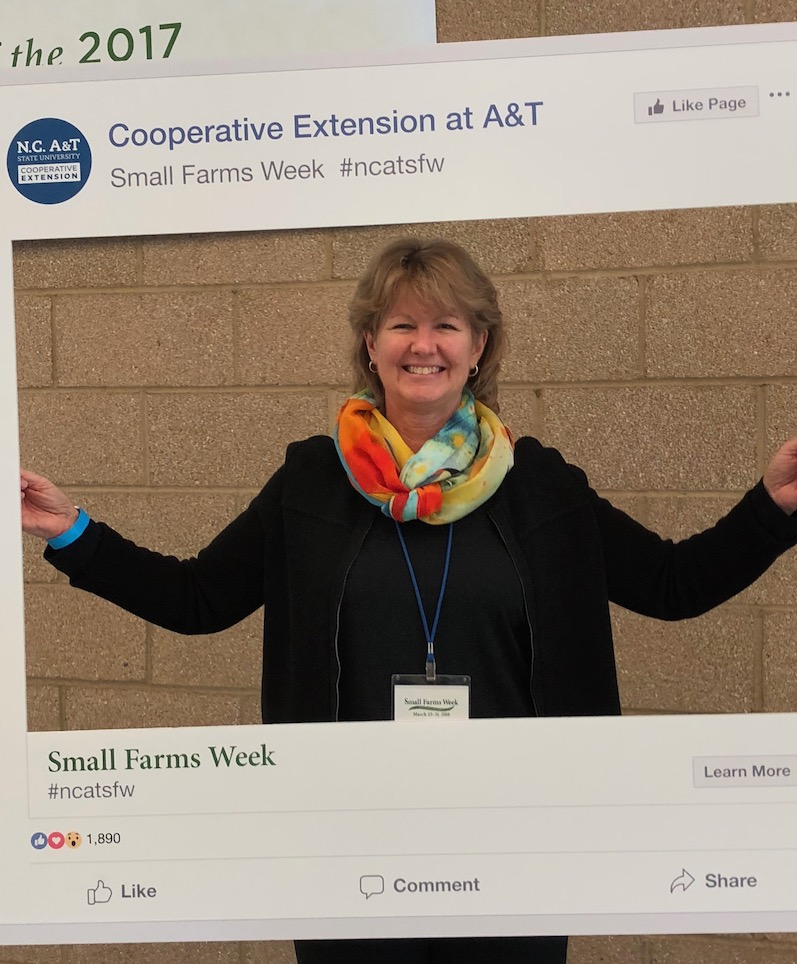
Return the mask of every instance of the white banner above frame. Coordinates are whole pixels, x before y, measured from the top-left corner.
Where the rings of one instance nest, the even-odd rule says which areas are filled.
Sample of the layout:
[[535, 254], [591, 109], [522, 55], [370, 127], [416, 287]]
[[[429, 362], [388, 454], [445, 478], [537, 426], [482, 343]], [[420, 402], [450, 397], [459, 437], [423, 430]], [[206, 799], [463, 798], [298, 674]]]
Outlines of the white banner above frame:
[[394, 49], [435, 43], [435, 0], [403, 0], [399, 5], [388, 0], [237, 0], [199, 4], [192, 0], [136, 0], [135, 5], [119, 0], [34, 0], [14, 9], [14, 16], [0, 23], [0, 74], [30, 74], [25, 82], [39, 82], [39, 68], [53, 70], [74, 67], [90, 71], [97, 63], [115, 67], [134, 65], [143, 74], [162, 65], [177, 67], [214, 61], [269, 61], [353, 51]]

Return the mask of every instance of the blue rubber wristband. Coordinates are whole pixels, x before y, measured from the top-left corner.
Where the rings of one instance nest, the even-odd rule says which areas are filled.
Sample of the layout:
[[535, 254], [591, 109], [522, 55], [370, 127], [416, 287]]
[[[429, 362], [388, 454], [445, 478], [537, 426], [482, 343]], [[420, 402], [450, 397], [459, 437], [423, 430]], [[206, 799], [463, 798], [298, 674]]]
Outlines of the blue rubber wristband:
[[60, 535], [52, 539], [47, 540], [50, 547], [57, 550], [64, 548], [76, 541], [84, 532], [91, 519], [83, 508], [79, 508], [78, 513], [78, 518], [70, 528]]

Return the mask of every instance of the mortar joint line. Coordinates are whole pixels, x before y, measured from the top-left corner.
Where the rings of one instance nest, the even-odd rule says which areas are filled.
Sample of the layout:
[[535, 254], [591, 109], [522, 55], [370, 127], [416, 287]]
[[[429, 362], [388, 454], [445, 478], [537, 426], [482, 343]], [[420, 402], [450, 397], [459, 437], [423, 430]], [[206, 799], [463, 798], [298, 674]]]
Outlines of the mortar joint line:
[[639, 288], [638, 329], [638, 358], [637, 356], [639, 374], [641, 378], [646, 379], [648, 374], [646, 362], [647, 340], [647, 331], [648, 285], [647, 276], [639, 274], [636, 278]]
[[49, 320], [50, 324], [51, 354], [51, 388], [57, 388], [59, 371], [55, 320], [57, 295], [49, 298], [50, 304], [50, 316]]
[[337, 412], [337, 404], [335, 396], [336, 392], [334, 389], [330, 388], [327, 393], [327, 418], [328, 432], [331, 436], [334, 432], [335, 423]]
[[231, 291], [232, 305], [232, 315], [231, 319], [232, 327], [232, 361], [233, 381], [237, 385], [242, 383], [241, 358], [241, 327], [240, 304], [240, 290], [236, 288]]
[[752, 263], [756, 265], [761, 265], [760, 234], [760, 224], [759, 211], [757, 207], [753, 207], [751, 214], [751, 234], [752, 256]]
[[[642, 275], [713, 273], [736, 271], [743, 273], [794, 269], [797, 265], [797, 259], [779, 258], [764, 260], [747, 260], [712, 262], [696, 262], [677, 264], [621, 265], [598, 267], [546, 268], [492, 272], [495, 282], [512, 281], [559, 281], [574, 278], [621, 278]], [[50, 288], [32, 287], [16, 287], [19, 294], [46, 296], [80, 297], [133, 295], [142, 296], [165, 296], [171, 294], [220, 294], [234, 287], [241, 291], [271, 291], [354, 286], [356, 278], [335, 278], [331, 276], [308, 280], [287, 280], [208, 284], [175, 283], [171, 284], [81, 287], [58, 286]]]
[[121, 296], [165, 296], [171, 294], [222, 294], [233, 289], [245, 291], [264, 291], [353, 286], [356, 282], [357, 278], [321, 278], [306, 280], [297, 279], [291, 280], [226, 282], [194, 284], [187, 281], [168, 283], [92, 286], [16, 287], [17, 294], [36, 295], [44, 297], [59, 295], [72, 297]]
[[546, 425], [545, 427], [546, 405], [546, 396], [544, 387], [541, 387], [535, 390], [535, 394], [537, 397], [537, 421], [536, 428], [541, 442], [545, 443]]
[[764, 646], [764, 615], [762, 611], [756, 609], [753, 614], [754, 622], [753, 645], [753, 712], [766, 712], [765, 700], [766, 696], [765, 687]]
[[549, 283], [572, 279], [632, 278], [636, 276], [685, 275], [700, 273], [721, 273], [736, 272], [742, 274], [749, 274], [794, 269], [797, 265], [793, 259], [777, 259], [756, 261], [746, 260], [717, 262], [697, 262], [668, 265], [662, 264], [627, 266], [585, 267], [539, 269], [532, 271], [523, 271], [496, 273], [492, 276], [496, 282], [517, 281], [536, 281]]
[[148, 429], [149, 413], [149, 394], [146, 389], [142, 389], [140, 395], [141, 401], [140, 406], [142, 463], [141, 467], [142, 471], [142, 476], [141, 485], [148, 488], [150, 484], [150, 459], [149, 446], [150, 442]]
[[59, 724], [62, 730], [67, 730], [66, 705], [66, 698], [64, 688], [62, 685], [57, 685], [58, 701], [58, 710]]
[[334, 242], [333, 231], [326, 231], [324, 238], [324, 248], [325, 264], [324, 268], [326, 276], [326, 280], [333, 281], [334, 259]]
[[153, 671], [154, 657], [153, 648], [154, 650], [153, 628], [151, 623], [145, 622], [144, 647], [144, 677], [143, 682], [146, 684], [152, 684], [154, 680]]
[[141, 238], [137, 238], [135, 246], [135, 269], [137, 285], [144, 287], [144, 240]]
[[767, 419], [767, 384], [760, 384], [755, 387], [755, 427], [756, 449], [756, 470], [758, 475], [762, 476], [766, 467], [767, 457], [767, 435], [766, 431]]
[[541, 236], [541, 229], [542, 219], [538, 218], [528, 218], [527, 222], [529, 230], [525, 267], [523, 271], [527, 273], [544, 272], [543, 243]]
[[43, 677], [34, 675], [28, 678], [28, 682], [40, 685], [79, 687], [86, 691], [104, 689], [122, 692], [141, 692], [150, 693], [229, 697], [233, 699], [247, 698], [259, 695], [259, 688], [255, 683], [250, 687], [229, 685], [215, 686], [205, 683], [177, 683], [173, 682], [149, 683], [142, 679], [119, 679], [68, 677]]

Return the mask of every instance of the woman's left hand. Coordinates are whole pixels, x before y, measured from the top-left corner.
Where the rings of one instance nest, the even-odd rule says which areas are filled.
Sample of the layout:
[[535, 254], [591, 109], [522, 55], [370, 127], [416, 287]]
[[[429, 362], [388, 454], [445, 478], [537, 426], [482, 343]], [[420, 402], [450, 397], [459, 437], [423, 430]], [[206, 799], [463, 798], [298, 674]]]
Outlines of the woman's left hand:
[[763, 478], [764, 485], [772, 499], [789, 516], [797, 510], [797, 436], [786, 442], [775, 454], [766, 469]]

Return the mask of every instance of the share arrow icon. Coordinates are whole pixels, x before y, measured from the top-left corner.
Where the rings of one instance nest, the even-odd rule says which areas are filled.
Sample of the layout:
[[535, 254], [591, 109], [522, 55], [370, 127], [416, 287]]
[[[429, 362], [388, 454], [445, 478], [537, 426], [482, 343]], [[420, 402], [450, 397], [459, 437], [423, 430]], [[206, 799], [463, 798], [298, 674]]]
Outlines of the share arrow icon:
[[671, 895], [678, 887], [682, 888], [684, 892], [695, 882], [695, 878], [685, 869], [682, 869], [682, 873], [671, 882], [670, 889]]

